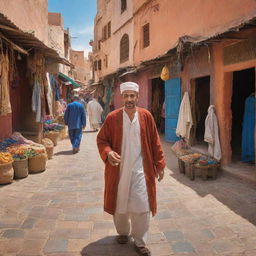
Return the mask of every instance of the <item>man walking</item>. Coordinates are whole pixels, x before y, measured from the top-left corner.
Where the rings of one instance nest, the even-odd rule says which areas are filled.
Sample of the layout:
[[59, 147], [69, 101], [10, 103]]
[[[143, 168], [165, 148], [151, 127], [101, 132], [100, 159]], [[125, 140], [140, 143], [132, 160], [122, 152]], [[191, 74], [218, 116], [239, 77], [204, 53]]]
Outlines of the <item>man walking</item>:
[[96, 99], [97, 98], [93, 98], [87, 105], [87, 110], [89, 117], [90, 125], [91, 127], [94, 131], [98, 131], [98, 128], [100, 128], [102, 122], [101, 119], [101, 115], [103, 111], [102, 107]]
[[157, 210], [155, 177], [159, 181], [163, 180], [165, 163], [162, 148], [156, 126], [153, 117], [147, 110], [137, 107], [139, 88], [138, 84], [131, 82], [121, 83], [120, 88], [123, 101], [124, 107], [111, 112], [107, 117], [102, 127], [97, 136], [97, 143], [100, 155], [105, 164], [105, 182], [104, 205], [104, 210], [113, 215], [115, 227], [119, 236], [117, 236], [117, 242], [123, 244], [128, 242], [129, 234], [133, 238], [136, 250], [140, 255], [151, 256], [150, 252], [146, 246], [147, 237], [151, 210], [153, 217]]
[[64, 120], [66, 125], [68, 125], [68, 130], [69, 136], [73, 149], [73, 154], [78, 153], [82, 136], [82, 130], [86, 125], [86, 117], [84, 108], [82, 104], [77, 101], [79, 101], [79, 97], [80, 96], [76, 95], [73, 98], [73, 102], [67, 105], [67, 108], [64, 115]]

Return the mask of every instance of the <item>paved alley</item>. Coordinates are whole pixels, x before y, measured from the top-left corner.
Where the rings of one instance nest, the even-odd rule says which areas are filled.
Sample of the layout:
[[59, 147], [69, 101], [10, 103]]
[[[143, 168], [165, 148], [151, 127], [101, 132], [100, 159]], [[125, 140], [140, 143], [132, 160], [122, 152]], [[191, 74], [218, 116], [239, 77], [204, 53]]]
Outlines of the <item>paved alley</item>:
[[[69, 140], [60, 141], [55, 149], [55, 155], [53, 159], [48, 161], [46, 172], [30, 175], [24, 179], [14, 181], [11, 185], [0, 186], [0, 256], [37, 256], [41, 255], [76, 256], [80, 255], [89, 256], [136, 256], [132, 243], [125, 245], [118, 245], [115, 241], [116, 234], [111, 216], [103, 212], [103, 170], [104, 166], [98, 154], [95, 141], [96, 133], [85, 131], [80, 152], [76, 155], [71, 154]], [[171, 153], [170, 144], [164, 143], [165, 153], [168, 167], [166, 171], [164, 180], [158, 184], [158, 214], [151, 221], [149, 244], [153, 256], [185, 255], [192, 256], [211, 256], [216, 255], [239, 256], [256, 256], [256, 189], [251, 185], [228, 176], [222, 175], [215, 180], [202, 181], [198, 176], [193, 182], [178, 172], [176, 160]]]

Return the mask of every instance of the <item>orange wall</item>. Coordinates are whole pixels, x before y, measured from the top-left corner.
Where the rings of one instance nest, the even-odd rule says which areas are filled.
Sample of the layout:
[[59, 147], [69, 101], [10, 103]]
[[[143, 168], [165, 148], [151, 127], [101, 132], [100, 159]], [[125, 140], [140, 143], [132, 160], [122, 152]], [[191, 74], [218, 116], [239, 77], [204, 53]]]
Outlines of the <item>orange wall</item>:
[[[256, 15], [256, 1], [252, 0], [225, 0], [221, 1], [217, 0], [204, 1], [200, 0], [178, 0], [154, 0], [156, 1], [151, 1], [137, 12], [134, 18], [134, 42], [137, 42], [134, 54], [134, 62], [136, 66], [142, 61], [154, 58], [165, 53], [176, 45], [178, 38], [186, 35], [195, 36], [202, 35], [206, 36], [214, 34], [218, 30], [224, 32], [229, 24], [238, 25], [235, 20], [243, 21], [246, 17], [252, 17]], [[150, 24], [150, 46], [143, 49], [142, 44], [142, 26], [149, 22]], [[140, 0], [134, 7], [135, 9], [144, 1]]]

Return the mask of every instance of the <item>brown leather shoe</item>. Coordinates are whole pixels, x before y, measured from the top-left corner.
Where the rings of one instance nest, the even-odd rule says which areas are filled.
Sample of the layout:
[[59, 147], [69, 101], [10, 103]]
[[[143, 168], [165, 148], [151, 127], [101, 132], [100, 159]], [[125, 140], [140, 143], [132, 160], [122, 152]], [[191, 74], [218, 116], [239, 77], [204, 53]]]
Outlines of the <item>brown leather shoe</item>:
[[128, 243], [129, 238], [128, 237], [127, 235], [120, 235], [116, 237], [117, 242], [120, 244], [124, 244]]
[[142, 256], [151, 256], [151, 254], [150, 250], [146, 247], [139, 247], [135, 245], [135, 249], [138, 254]]

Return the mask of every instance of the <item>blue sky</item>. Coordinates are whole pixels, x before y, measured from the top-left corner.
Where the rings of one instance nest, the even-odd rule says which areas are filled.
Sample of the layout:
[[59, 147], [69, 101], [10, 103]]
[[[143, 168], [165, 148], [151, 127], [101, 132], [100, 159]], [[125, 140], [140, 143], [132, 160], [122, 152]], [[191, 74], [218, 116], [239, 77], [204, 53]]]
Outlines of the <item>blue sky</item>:
[[85, 56], [87, 57], [87, 52], [92, 50], [89, 44], [90, 39], [93, 39], [93, 34], [94, 18], [96, 14], [96, 0], [48, 0], [48, 12], [56, 12], [61, 13], [64, 19], [64, 28], [70, 28], [71, 36], [76, 38], [71, 38], [72, 42], [71, 45], [74, 50], [85, 50]]

